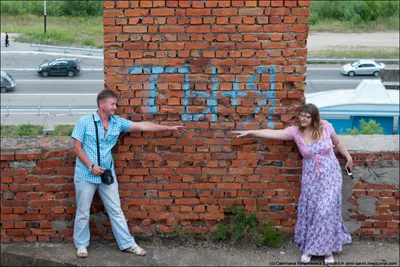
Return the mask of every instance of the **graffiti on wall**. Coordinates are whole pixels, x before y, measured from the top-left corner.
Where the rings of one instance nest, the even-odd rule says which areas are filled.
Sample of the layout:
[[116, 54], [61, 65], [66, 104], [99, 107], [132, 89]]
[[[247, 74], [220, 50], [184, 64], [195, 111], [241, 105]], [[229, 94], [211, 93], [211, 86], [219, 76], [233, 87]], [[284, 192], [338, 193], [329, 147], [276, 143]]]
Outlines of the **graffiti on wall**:
[[[181, 116], [183, 121], [198, 121], [203, 119], [207, 115], [211, 115], [211, 121], [217, 121], [217, 96], [219, 83], [219, 79], [216, 67], [213, 67], [211, 72], [212, 84], [211, 91], [209, 92], [191, 89], [190, 85], [191, 81], [189, 76], [190, 68], [189, 66], [178, 67], [138, 66], [131, 68], [130, 75], [145, 74], [150, 74], [150, 91], [148, 103], [150, 112], [156, 115], [157, 111], [156, 102], [157, 94], [157, 84], [161, 74], [184, 74], [183, 85], [184, 95], [183, 104], [185, 113]], [[269, 101], [270, 110], [270, 114], [274, 113], [275, 100], [276, 96], [275, 91], [275, 71], [274, 67], [260, 67], [247, 81], [248, 87], [251, 91], [257, 94], [260, 98], [257, 104], [252, 111], [252, 115], [257, 114], [264, 105]], [[238, 104], [238, 98], [247, 96], [247, 92], [239, 92], [239, 84], [236, 77], [233, 86], [233, 90], [228, 92], [223, 92], [221, 96], [231, 98], [231, 104], [236, 107]], [[190, 101], [192, 98], [205, 99], [207, 107], [201, 113], [194, 113], [189, 111]], [[255, 83], [256, 79], [264, 73], [269, 74], [270, 91], [259, 91]], [[250, 119], [249, 115], [244, 121], [249, 123]], [[268, 121], [272, 121], [272, 115], [269, 115]], [[272, 123], [268, 123], [270, 128], [274, 128]]]

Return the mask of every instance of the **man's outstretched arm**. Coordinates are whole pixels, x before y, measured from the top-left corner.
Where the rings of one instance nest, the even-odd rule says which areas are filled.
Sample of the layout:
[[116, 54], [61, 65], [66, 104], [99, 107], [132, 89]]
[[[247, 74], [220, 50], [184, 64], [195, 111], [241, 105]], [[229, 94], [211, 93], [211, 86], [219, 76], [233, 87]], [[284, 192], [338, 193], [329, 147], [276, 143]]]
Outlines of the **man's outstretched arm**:
[[150, 122], [132, 122], [132, 123], [129, 129], [129, 133], [130, 132], [138, 131], [149, 132], [172, 131], [177, 132], [179, 134], [186, 131], [184, 126], [173, 126], [161, 125]]

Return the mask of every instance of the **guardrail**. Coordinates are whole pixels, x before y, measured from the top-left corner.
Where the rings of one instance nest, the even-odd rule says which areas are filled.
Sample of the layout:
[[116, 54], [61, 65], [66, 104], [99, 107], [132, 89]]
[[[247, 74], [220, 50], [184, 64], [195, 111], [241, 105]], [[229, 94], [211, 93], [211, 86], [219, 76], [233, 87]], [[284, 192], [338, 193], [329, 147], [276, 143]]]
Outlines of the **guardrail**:
[[87, 52], [89, 56], [90, 55], [93, 53], [103, 53], [103, 49], [84, 48], [80, 48], [63, 46], [44, 45], [35, 44], [31, 44], [32, 49], [33, 48], [37, 48], [40, 51], [44, 49], [48, 49], [63, 50], [65, 54], [68, 51], [74, 51]]
[[17, 111], [34, 111], [38, 112], [35, 114], [41, 115], [41, 112], [46, 111], [67, 111], [71, 115], [76, 113], [72, 113], [72, 110], [76, 111], [77, 110], [88, 112], [95, 111], [97, 110], [97, 106], [7, 106], [5, 107], [1, 107], [2, 112], [6, 111], [7, 112], [2, 114], [5, 114], [10, 115], [10, 110]]
[[[360, 60], [364, 60], [368, 58], [362, 58], [364, 59], [358, 58], [307, 58], [307, 63], [347, 63], [354, 62]], [[370, 58], [373, 60], [378, 61], [376, 62], [391, 63], [399, 63], [400, 60], [398, 59], [378, 59]]]
[[[31, 47], [36, 48], [40, 50], [44, 49], [48, 49], [63, 50], [65, 54], [68, 51], [77, 51], [86, 52], [90, 55], [93, 53], [103, 53], [104, 49], [83, 48], [71, 47], [63, 46], [45, 45], [35, 44], [31, 44]], [[360, 58], [307, 58], [307, 63], [347, 63], [357, 61], [362, 59]], [[388, 63], [399, 63], [399, 59], [377, 59], [371, 58], [371, 59], [379, 62]], [[367, 58], [362, 58], [365, 59]]]

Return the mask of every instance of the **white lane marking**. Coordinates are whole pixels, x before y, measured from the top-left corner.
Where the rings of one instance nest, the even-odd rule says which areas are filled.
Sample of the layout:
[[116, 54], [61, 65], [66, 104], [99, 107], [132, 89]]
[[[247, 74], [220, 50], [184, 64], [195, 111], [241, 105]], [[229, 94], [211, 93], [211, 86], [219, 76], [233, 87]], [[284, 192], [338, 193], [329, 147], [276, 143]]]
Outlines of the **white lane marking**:
[[334, 70], [339, 71], [342, 69], [339, 67], [337, 68], [307, 68], [307, 70], [311, 70], [326, 71], [330, 71]]
[[64, 82], [71, 83], [80, 83], [97, 82], [104, 82], [104, 79], [88, 80], [51, 80], [40, 79], [36, 79], [28, 80], [30, 79], [25, 80], [21, 80], [20, 79], [16, 80], [17, 85], [20, 83], [26, 83], [30, 82], [37, 83], [66, 83]]
[[[99, 59], [104, 59], [103, 56], [95, 56], [76, 54], [63, 53], [49, 52], [31, 51], [1, 51], [1, 54], [32, 54], [37, 55], [35, 54], [42, 55], [44, 54], [49, 55], [61, 56], [78, 57], [84, 58]], [[94, 51], [93, 53], [95, 53]]]
[[[6, 71], [35, 71], [38, 69], [36, 68], [23, 68], [25, 69], [19, 68], [1, 68], [1, 70]], [[102, 68], [97, 68], [89, 69], [83, 68], [85, 69], [81, 69], [81, 71], [104, 71], [104, 69]]]

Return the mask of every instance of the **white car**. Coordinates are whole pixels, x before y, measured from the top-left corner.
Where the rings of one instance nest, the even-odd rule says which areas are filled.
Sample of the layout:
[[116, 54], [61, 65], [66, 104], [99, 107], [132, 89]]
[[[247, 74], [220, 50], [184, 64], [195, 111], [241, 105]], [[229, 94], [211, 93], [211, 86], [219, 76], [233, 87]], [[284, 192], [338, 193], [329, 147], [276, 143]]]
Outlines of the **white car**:
[[378, 77], [380, 73], [380, 71], [384, 69], [385, 67], [384, 63], [380, 63], [376, 62], [373, 60], [360, 60], [353, 63], [344, 65], [341, 69], [341, 73], [345, 75], [352, 76], [350, 77], [357, 75], [372, 75], [376, 77]]

